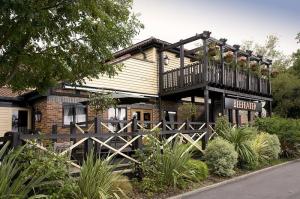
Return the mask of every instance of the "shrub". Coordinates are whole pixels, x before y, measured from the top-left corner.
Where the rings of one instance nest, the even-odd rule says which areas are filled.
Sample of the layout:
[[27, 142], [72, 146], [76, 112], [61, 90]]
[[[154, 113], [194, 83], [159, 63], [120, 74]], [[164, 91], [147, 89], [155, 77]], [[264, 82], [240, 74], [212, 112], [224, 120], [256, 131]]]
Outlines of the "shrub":
[[[139, 187], [144, 192], [155, 192], [162, 191], [166, 188], [170, 187], [175, 188], [182, 188], [186, 186], [189, 182], [194, 181], [198, 181], [196, 174], [198, 171], [193, 170], [188, 167], [188, 163], [191, 159], [192, 153], [191, 151], [187, 152], [185, 146], [176, 141], [177, 142], [166, 144], [162, 151], [161, 145], [156, 142], [148, 142], [153, 144], [148, 146], [146, 152], [148, 155], [146, 160], [142, 152], [140, 155], [140, 159], [142, 159], [141, 169], [143, 174], [143, 179]], [[148, 154], [151, 148], [152, 154]]]
[[120, 175], [113, 173], [113, 167], [106, 161], [99, 159], [95, 159], [92, 151], [88, 156], [86, 161], [84, 162], [81, 170], [80, 175], [76, 183], [76, 187], [74, 191], [74, 195], [73, 198], [79, 198], [77, 199], [87, 198], [91, 199], [108, 198], [118, 196], [119, 193], [125, 194], [120, 188], [116, 186], [118, 181], [120, 180]]
[[208, 168], [206, 164], [206, 163], [203, 162], [199, 160], [190, 159], [187, 163], [187, 167], [192, 173], [193, 171], [193, 173], [195, 177], [198, 181], [204, 180], [208, 177], [209, 171], [208, 173]]
[[295, 157], [300, 155], [300, 120], [281, 118], [276, 116], [274, 117], [260, 118], [256, 119], [255, 124], [260, 131], [263, 131], [268, 133], [277, 135], [280, 141], [282, 151], [281, 155], [284, 157]]
[[259, 162], [264, 164], [270, 161], [271, 160], [278, 159], [279, 154], [281, 149], [280, 147], [280, 143], [278, 138], [277, 135], [272, 135], [267, 133], [261, 132], [263, 133], [258, 134], [255, 139], [252, 143], [252, 145], [257, 155], [258, 159]]
[[251, 169], [257, 165], [257, 157], [254, 150], [251, 145], [251, 140], [253, 140], [257, 134], [257, 130], [255, 128], [247, 127], [244, 127], [240, 128], [231, 128], [229, 131], [218, 134], [224, 139], [228, 141], [232, 144], [233, 144], [235, 149], [238, 154], [239, 166], [244, 167], [242, 168], [247, 168]]
[[237, 162], [238, 155], [236, 151], [235, 150], [233, 145], [227, 141], [221, 138], [216, 138], [208, 144], [208, 146], [205, 152], [205, 158], [209, 169], [214, 173], [221, 176], [230, 176], [234, 175], [235, 171], [233, 170]]
[[47, 183], [46, 177], [47, 179], [48, 172], [38, 174], [34, 172], [32, 174], [32, 168], [30, 165], [26, 168], [23, 168], [18, 164], [17, 159], [21, 152], [23, 151], [24, 147], [18, 148], [11, 151], [3, 158], [3, 154], [4, 154], [7, 147], [8, 142], [0, 151], [0, 159], [4, 159], [0, 163], [0, 198], [28, 198], [33, 195], [37, 197], [42, 197], [34, 194], [33, 190], [38, 187], [43, 183]]
[[67, 197], [72, 189], [72, 184], [73, 186], [72, 180], [69, 176], [69, 164], [67, 163], [68, 159], [66, 156], [57, 156], [52, 153], [50, 148], [49, 152], [43, 151], [29, 145], [25, 145], [24, 148], [16, 160], [19, 166], [23, 169], [29, 168], [29, 175], [34, 174], [38, 176], [41, 176], [47, 173], [47, 178], [45, 179], [49, 182], [46, 184], [42, 184], [37, 188], [35, 188], [35, 193], [41, 194], [45, 194], [50, 196], [53, 198], [63, 198]]
[[230, 124], [227, 116], [221, 116], [217, 118], [215, 126], [215, 129], [218, 134], [220, 133], [222, 134], [226, 132], [230, 131]]

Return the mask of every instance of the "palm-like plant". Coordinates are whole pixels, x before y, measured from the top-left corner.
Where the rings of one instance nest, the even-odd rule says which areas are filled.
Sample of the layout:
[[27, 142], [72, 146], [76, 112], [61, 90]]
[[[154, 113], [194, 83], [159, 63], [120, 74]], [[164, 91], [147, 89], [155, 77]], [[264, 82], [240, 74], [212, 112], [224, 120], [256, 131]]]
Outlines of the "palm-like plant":
[[95, 199], [99, 199], [99, 198], [103, 199], [110, 198], [114, 197], [119, 198], [118, 194], [123, 193], [119, 188], [115, 186], [117, 181], [120, 180], [120, 175], [113, 173], [113, 167], [106, 161], [99, 159], [95, 159], [94, 154], [92, 151], [88, 156], [82, 167], [79, 178], [76, 183], [77, 187], [74, 192], [74, 198], [83, 199], [81, 198]]
[[244, 127], [240, 128], [232, 128], [228, 131], [224, 132], [220, 132], [219, 135], [234, 145], [235, 149], [238, 153], [239, 161], [240, 164], [244, 164], [255, 165], [257, 161], [257, 157], [255, 152], [252, 146], [251, 145], [251, 140], [253, 140], [257, 134], [257, 130], [255, 128], [249, 127]]
[[0, 198], [18, 198], [22, 199], [25, 198], [29, 198], [33, 193], [34, 188], [38, 187], [41, 183], [45, 181], [47, 174], [41, 175], [30, 174], [31, 169], [30, 167], [23, 169], [18, 164], [16, 160], [22, 151], [24, 147], [19, 148], [9, 152], [5, 157], [3, 157], [6, 150], [9, 144], [10, 143], [6, 143], [4, 147], [0, 151], [0, 159], [4, 158], [0, 165]]

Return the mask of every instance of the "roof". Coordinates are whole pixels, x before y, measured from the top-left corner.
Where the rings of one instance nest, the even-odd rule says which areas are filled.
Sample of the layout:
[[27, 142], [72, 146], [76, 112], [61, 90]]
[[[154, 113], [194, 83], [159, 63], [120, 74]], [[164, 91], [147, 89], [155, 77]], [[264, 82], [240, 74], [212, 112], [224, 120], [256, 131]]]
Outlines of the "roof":
[[7, 87], [0, 87], [0, 97], [3, 97], [16, 98], [20, 96], [28, 93], [32, 91], [33, 90], [29, 90], [14, 92], [11, 88]]
[[119, 51], [115, 53], [114, 54], [115, 57], [119, 57], [125, 55], [125, 54], [129, 54], [134, 53], [140, 51], [140, 50], [154, 45], [159, 46], [170, 45], [171, 43], [158, 39], [154, 37], [150, 37], [150, 38], [144, 40], [130, 46]]

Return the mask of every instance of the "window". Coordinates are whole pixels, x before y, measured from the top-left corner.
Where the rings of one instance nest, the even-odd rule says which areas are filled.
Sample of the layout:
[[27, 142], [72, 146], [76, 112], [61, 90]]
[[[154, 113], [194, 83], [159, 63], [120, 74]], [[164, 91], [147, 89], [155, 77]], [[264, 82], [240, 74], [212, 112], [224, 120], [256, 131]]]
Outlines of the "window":
[[[63, 106], [63, 126], [70, 125], [71, 122], [78, 123], [86, 122], [87, 120], [87, 108], [85, 105], [81, 104], [67, 104]], [[87, 124], [80, 124], [80, 126], [84, 126]]]
[[165, 119], [167, 122], [171, 122], [170, 127], [173, 129], [175, 129], [175, 125], [171, 123], [173, 123], [177, 121], [177, 112], [173, 111], [164, 111], [164, 115]]
[[[108, 111], [108, 119], [111, 120], [127, 120], [127, 116], [126, 112], [127, 112], [126, 108], [109, 108]], [[108, 125], [110, 130], [113, 131], [117, 131], [124, 127], [124, 124], [126, 123], [109, 123], [109, 125]]]

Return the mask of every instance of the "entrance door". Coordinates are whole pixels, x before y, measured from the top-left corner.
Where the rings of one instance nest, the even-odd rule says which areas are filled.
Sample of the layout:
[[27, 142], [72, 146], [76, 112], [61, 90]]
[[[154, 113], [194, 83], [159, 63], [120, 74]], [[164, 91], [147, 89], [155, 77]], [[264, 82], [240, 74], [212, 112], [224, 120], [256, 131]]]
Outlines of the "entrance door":
[[28, 111], [26, 110], [17, 110], [13, 112], [12, 117], [12, 131], [26, 131], [28, 128]]
[[[151, 123], [147, 123], [152, 121], [152, 110], [142, 109], [132, 109], [132, 117], [136, 116], [137, 119], [139, 124], [142, 126], [143, 126], [143, 128], [147, 129], [151, 129], [152, 125]], [[140, 129], [140, 126], [137, 127]]]

